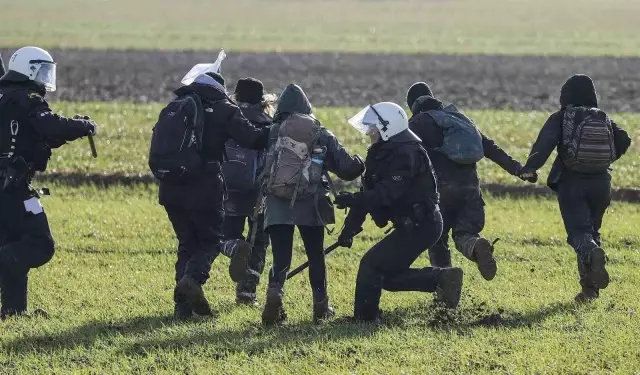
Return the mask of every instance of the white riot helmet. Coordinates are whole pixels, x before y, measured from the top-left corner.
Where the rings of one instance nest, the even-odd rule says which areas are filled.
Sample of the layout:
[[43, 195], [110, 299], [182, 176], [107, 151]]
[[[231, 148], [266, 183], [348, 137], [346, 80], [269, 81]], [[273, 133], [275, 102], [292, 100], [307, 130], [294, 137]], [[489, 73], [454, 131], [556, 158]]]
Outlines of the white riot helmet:
[[12, 79], [17, 73], [25, 77], [29, 80], [41, 85], [48, 91], [56, 91], [56, 64], [50, 54], [46, 51], [37, 47], [30, 46], [21, 48], [13, 54], [9, 62], [7, 75], [5, 75], [6, 79]]
[[380, 133], [382, 140], [387, 141], [392, 137], [409, 129], [408, 122], [408, 118], [403, 108], [396, 104], [391, 102], [381, 102], [364, 108], [357, 114], [347, 121], [356, 129], [366, 135], [370, 135], [372, 130], [377, 129]]

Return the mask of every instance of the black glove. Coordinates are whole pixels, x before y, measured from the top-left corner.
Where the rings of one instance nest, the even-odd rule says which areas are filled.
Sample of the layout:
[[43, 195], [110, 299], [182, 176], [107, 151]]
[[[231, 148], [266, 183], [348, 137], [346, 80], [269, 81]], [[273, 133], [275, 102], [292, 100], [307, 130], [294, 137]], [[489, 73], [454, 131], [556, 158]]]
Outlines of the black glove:
[[341, 192], [335, 197], [334, 202], [335, 204], [338, 209], [343, 209], [347, 208], [352, 207], [354, 206], [356, 201], [355, 194], [346, 192]]
[[341, 247], [350, 248], [352, 247], [353, 242], [353, 238], [362, 231], [362, 227], [355, 230], [350, 229], [348, 226], [343, 229], [338, 238], [338, 243]]
[[521, 180], [526, 181], [532, 183], [536, 183], [538, 179], [538, 175], [536, 170], [526, 167], [522, 167], [519, 171], [517, 175]]
[[79, 115], [77, 114], [72, 118], [77, 119], [87, 120], [87, 135], [91, 135], [93, 136], [97, 135], [98, 131], [98, 127], [97, 123], [88, 116], [84, 115]]

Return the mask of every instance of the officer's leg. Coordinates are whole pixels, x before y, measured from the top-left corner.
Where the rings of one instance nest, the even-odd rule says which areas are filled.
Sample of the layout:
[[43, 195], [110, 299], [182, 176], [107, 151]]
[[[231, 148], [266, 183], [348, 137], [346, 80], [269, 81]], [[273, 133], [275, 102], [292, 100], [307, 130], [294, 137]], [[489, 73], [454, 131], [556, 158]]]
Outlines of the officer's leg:
[[28, 291], [28, 270], [20, 269], [13, 269], [6, 267], [0, 267], [0, 283], [1, 287], [0, 294], [1, 305], [0, 312], [0, 318], [4, 319], [11, 316], [23, 314], [27, 311]]
[[[434, 239], [440, 236], [442, 228], [442, 223], [435, 223], [424, 224], [420, 227], [410, 231], [403, 229], [396, 229], [384, 238], [365, 254], [361, 260], [356, 283], [356, 292], [354, 308], [354, 318], [361, 320], [374, 320], [378, 317], [381, 292], [385, 286], [391, 289], [397, 289], [405, 281], [399, 281], [395, 285], [392, 280], [408, 271], [411, 265], [421, 253], [434, 243]], [[427, 277], [423, 279], [423, 275], [419, 276], [426, 288], [435, 290], [435, 285], [425, 285], [432, 281]], [[408, 272], [413, 276], [417, 273], [413, 271]]]
[[284, 285], [292, 260], [294, 225], [272, 225], [267, 230], [272, 244], [273, 264], [269, 274], [269, 284], [267, 290], [266, 302], [262, 314], [262, 322], [267, 325], [281, 322], [286, 319], [286, 315], [282, 301], [284, 293]]
[[493, 256], [493, 246], [488, 240], [480, 236], [480, 232], [484, 229], [485, 221], [485, 203], [482, 197], [481, 192], [477, 189], [473, 189], [466, 192], [464, 198], [464, 205], [458, 213], [453, 229], [453, 238], [455, 242], [457, 250], [468, 259], [476, 263], [481, 274], [485, 280], [493, 280], [497, 271], [497, 266], [495, 258]]

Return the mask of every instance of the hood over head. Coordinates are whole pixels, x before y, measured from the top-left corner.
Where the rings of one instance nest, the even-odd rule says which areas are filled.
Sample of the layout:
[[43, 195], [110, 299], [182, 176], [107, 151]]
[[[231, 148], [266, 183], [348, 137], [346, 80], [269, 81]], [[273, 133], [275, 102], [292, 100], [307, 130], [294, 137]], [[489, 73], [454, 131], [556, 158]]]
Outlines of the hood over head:
[[411, 108], [412, 113], [415, 115], [421, 112], [432, 110], [442, 110], [444, 107], [443, 103], [439, 100], [432, 97], [433, 96], [426, 95], [425, 96], [421, 96], [416, 99], [413, 104]]
[[593, 81], [589, 76], [582, 74], [576, 74], [568, 79], [562, 87], [561, 89], [560, 102], [561, 107], [565, 108], [568, 106], [582, 106], [594, 108], [598, 108], [598, 102], [596, 90]]
[[312, 115], [312, 106], [303, 90], [297, 84], [288, 84], [279, 97], [276, 110], [276, 117], [279, 117], [284, 114], [296, 113], [308, 115]]

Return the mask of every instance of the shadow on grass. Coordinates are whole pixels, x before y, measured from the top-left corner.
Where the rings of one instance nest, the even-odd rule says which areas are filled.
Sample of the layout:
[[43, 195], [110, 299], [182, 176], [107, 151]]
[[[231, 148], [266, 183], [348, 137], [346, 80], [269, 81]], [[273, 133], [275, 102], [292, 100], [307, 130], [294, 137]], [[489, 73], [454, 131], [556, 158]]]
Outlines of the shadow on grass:
[[[36, 334], [16, 339], [0, 345], [6, 352], [15, 354], [48, 353], [78, 348], [90, 348], [98, 341], [103, 341], [107, 345], [115, 345], [118, 351], [126, 355], [144, 355], [157, 350], [177, 350], [205, 344], [215, 349], [217, 360], [232, 354], [242, 352], [250, 356], [258, 355], [266, 351], [290, 346], [297, 341], [312, 344], [316, 342], [339, 341], [356, 337], [369, 337], [379, 329], [421, 327], [438, 330], [455, 330], [462, 334], [481, 327], [505, 328], [510, 329], [529, 328], [541, 323], [550, 316], [577, 310], [576, 304], [567, 302], [554, 304], [528, 313], [509, 312], [501, 309], [492, 312], [482, 303], [462, 306], [457, 310], [447, 310], [431, 305], [400, 308], [385, 314], [382, 325], [356, 324], [346, 319], [339, 319], [323, 326], [289, 323], [279, 327], [265, 328], [257, 323], [247, 323], [236, 330], [218, 326], [211, 330], [197, 329], [198, 319], [187, 322], [177, 320], [170, 316], [150, 316], [115, 322], [93, 321], [60, 333]], [[121, 335], [133, 342], [120, 346], [111, 343]], [[153, 332], [169, 328], [164, 332]]]

